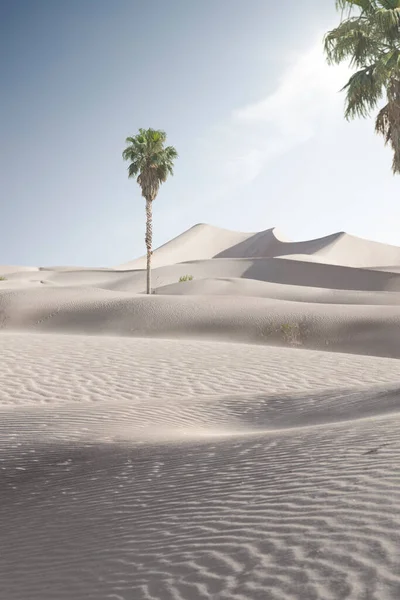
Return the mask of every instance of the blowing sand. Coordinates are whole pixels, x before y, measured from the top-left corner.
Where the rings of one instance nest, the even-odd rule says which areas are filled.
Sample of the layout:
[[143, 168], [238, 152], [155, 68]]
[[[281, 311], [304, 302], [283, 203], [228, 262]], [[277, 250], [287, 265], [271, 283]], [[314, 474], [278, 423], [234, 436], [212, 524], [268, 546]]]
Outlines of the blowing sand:
[[[0, 600], [399, 600], [400, 586], [400, 248], [359, 239], [343, 233], [301, 243], [288, 242], [275, 229], [248, 235], [199, 224], [154, 252], [153, 295], [145, 296], [144, 258], [111, 269], [0, 267], [0, 347]], [[183, 275], [193, 275], [192, 281], [178, 282]]]

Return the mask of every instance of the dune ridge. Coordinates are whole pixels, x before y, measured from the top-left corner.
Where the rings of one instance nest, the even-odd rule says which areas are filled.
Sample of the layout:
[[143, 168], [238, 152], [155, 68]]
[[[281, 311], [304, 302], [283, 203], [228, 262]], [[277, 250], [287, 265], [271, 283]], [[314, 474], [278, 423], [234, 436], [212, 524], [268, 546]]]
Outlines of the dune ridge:
[[[342, 232], [303, 242], [291, 242], [275, 229], [243, 234], [200, 223], [154, 251], [153, 295], [145, 295], [144, 257], [112, 268], [44, 267], [0, 267], [0, 379], [0, 600], [397, 600], [400, 596], [399, 556], [400, 550], [400, 248], [360, 239]], [[179, 283], [186, 274], [194, 279]]]
[[[313, 256], [317, 258], [322, 257], [325, 262], [342, 266], [359, 267], [381, 267], [387, 265], [398, 265], [400, 261], [400, 248], [356, 237], [343, 232], [339, 232], [315, 239], [301, 242], [290, 242], [276, 227], [256, 233], [248, 233], [236, 232], [215, 227], [205, 224], [198, 224], [155, 250], [153, 259], [155, 267], [164, 266], [178, 262], [185, 256], [187, 261], [194, 260], [216, 258], [269, 258], [281, 256], [300, 255]], [[145, 256], [117, 267], [122, 269], [145, 268]]]

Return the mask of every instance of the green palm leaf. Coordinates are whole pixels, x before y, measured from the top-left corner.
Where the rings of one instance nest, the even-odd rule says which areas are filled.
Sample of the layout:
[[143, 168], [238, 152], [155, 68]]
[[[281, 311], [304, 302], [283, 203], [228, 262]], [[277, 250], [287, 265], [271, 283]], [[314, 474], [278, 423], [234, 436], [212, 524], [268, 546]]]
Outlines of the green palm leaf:
[[351, 119], [357, 116], [364, 117], [369, 116], [372, 109], [376, 107], [383, 94], [383, 85], [378, 76], [375, 67], [369, 67], [356, 72], [342, 89], [346, 91], [346, 102], [345, 115], [346, 119]]
[[379, 112], [376, 123], [376, 132], [384, 136], [385, 143], [391, 145], [394, 152], [393, 171], [400, 174], [400, 91], [400, 0], [336, 0], [336, 7], [343, 12], [339, 26], [327, 33], [324, 40], [325, 53], [329, 64], [338, 64], [345, 61], [357, 69], [343, 88], [346, 93], [345, 116], [348, 120], [357, 117], [368, 117], [372, 110], [376, 109], [381, 99], [386, 97], [387, 105]]

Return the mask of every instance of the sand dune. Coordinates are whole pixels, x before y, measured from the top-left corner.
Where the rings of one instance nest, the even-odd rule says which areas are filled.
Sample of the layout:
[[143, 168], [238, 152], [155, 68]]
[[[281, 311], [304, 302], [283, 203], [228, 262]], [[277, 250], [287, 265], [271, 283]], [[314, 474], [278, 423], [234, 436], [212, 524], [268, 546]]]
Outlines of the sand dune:
[[22, 273], [30, 272], [34, 272], [39, 271], [38, 267], [23, 266], [9, 265], [0, 265], [0, 270], [1, 276], [3, 276], [11, 273], [12, 274], [19, 272], [24, 272]]
[[42, 288], [24, 291], [14, 289], [0, 296], [0, 322], [2, 330], [51, 333], [72, 333], [90, 335], [116, 335], [141, 337], [188, 338], [192, 337], [298, 347], [400, 358], [400, 306], [394, 305], [323, 304], [240, 296], [234, 297], [223, 295], [153, 295], [149, 297], [89, 288]]
[[179, 282], [157, 288], [156, 293], [160, 295], [168, 294], [179, 295], [219, 295], [260, 297], [300, 302], [307, 302], [327, 304], [388, 305], [400, 306], [400, 293], [382, 291], [372, 292], [353, 290], [330, 289], [286, 284], [276, 284], [266, 281], [234, 277], [213, 278], [195, 279], [188, 281], [183, 285]]
[[[215, 258], [266, 258], [295, 255], [306, 255], [320, 259], [327, 263], [353, 267], [372, 267], [392, 264], [399, 265], [400, 261], [400, 248], [363, 239], [341, 232], [313, 240], [301, 242], [290, 242], [275, 228], [256, 233], [242, 233], [230, 231], [204, 224], [198, 224], [159, 248], [154, 253], [154, 266], [158, 267], [178, 263], [184, 256], [186, 261]], [[144, 257], [117, 267], [123, 269], [145, 268], [145, 257]]]
[[[288, 242], [275, 228], [250, 235], [199, 224], [154, 252], [153, 295], [146, 296], [143, 258], [112, 269], [60, 267], [0, 267], [0, 343], [0, 541], [0, 600], [353, 600], [397, 600], [400, 596], [400, 490], [398, 473], [400, 451], [400, 249], [338, 233], [306, 242]], [[178, 282], [183, 275], [193, 275], [192, 281]]]

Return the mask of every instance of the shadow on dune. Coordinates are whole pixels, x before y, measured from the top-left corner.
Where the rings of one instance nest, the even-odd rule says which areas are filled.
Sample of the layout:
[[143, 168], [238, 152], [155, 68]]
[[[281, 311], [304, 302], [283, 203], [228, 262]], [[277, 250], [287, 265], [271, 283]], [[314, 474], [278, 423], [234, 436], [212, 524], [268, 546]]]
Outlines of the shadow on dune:
[[218, 253], [214, 258], [269, 258], [297, 254], [313, 255], [324, 249], [328, 248], [337, 241], [345, 234], [341, 232], [313, 240], [301, 242], [286, 242], [282, 241], [278, 238], [274, 229], [270, 229], [255, 234], [247, 239]]
[[[214, 599], [243, 598], [254, 600], [289, 596], [304, 600], [325, 596], [338, 589], [341, 597], [351, 597], [355, 589], [368, 591], [378, 584], [388, 600], [397, 599], [398, 501], [395, 491], [397, 422], [387, 419], [344, 423], [339, 427], [301, 428], [272, 435], [235, 436], [227, 439], [142, 445], [128, 444], [29, 444], [34, 456], [24, 445], [4, 462], [1, 476], [0, 531], [3, 550], [0, 557], [1, 595], [8, 600], [90, 600], [113, 598], [128, 600], [164, 600], [168, 598]], [[335, 394], [301, 398], [279, 397], [269, 400], [270, 420], [280, 412], [307, 406], [322, 404], [321, 414], [335, 406]], [[362, 399], [352, 390], [336, 392], [347, 396], [341, 404], [347, 415], [361, 406]], [[265, 398], [253, 397], [254, 411], [241, 416], [253, 423], [268, 412], [260, 408]], [[386, 403], [377, 393], [368, 405], [371, 411], [377, 400], [383, 404], [382, 415], [393, 401]], [[386, 447], [380, 452], [375, 435], [385, 436]], [[230, 407], [229, 418], [236, 412]]]
[[273, 258], [269, 259], [255, 259], [242, 276], [246, 278], [265, 281], [274, 283], [332, 289], [370, 291], [400, 291], [400, 275], [391, 273], [325, 264], [311, 263], [281, 258]]
[[49, 333], [189, 339], [194, 338], [281, 346], [400, 358], [399, 328], [400, 324], [398, 306], [366, 306], [361, 314], [356, 305], [321, 305], [249, 297], [232, 299], [228, 296], [203, 296], [200, 303], [197, 296], [120, 296], [105, 298], [96, 294], [82, 302], [77, 289], [76, 297], [66, 296], [63, 301], [60, 294], [63, 290], [58, 289], [56, 294], [41, 305], [37, 302], [32, 306], [29, 293], [17, 304], [12, 294], [0, 311], [0, 326], [1, 330]]

